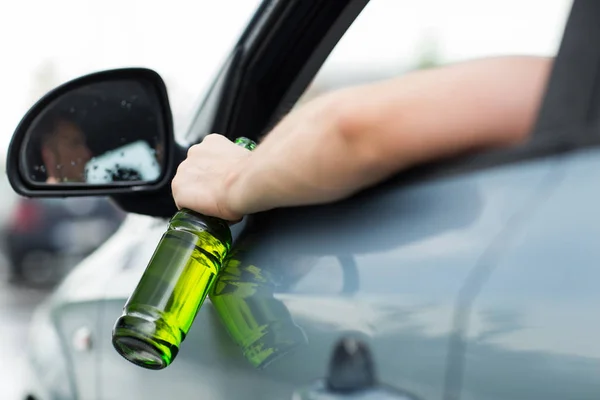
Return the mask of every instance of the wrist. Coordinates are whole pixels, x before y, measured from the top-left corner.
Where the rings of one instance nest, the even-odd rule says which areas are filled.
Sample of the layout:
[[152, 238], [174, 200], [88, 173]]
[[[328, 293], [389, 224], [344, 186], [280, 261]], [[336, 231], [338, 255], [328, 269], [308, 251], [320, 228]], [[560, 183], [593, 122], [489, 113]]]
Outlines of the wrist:
[[250, 162], [251, 153], [248, 153], [248, 157], [237, 163], [231, 170], [224, 181], [223, 195], [223, 199], [222, 203], [228, 214], [230, 214], [238, 219], [251, 212], [248, 206], [249, 197], [246, 183], [248, 174], [248, 165]]

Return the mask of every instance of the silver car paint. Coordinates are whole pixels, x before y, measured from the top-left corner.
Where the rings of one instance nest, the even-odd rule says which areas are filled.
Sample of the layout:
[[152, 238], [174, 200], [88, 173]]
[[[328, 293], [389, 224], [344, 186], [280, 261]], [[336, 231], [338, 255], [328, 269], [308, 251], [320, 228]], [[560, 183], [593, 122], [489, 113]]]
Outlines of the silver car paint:
[[[600, 186], [595, 184], [600, 176], [600, 151], [594, 150], [569, 156], [512, 165], [385, 190], [379, 190], [339, 204], [274, 211], [255, 217], [261, 224], [255, 230], [261, 241], [253, 251], [277, 262], [269, 267], [290, 278], [274, 294], [288, 309], [295, 323], [305, 332], [308, 342], [300, 351], [284, 357], [261, 371], [253, 368], [232, 341], [209, 300], [203, 306], [173, 365], [162, 371], [147, 371], [125, 361], [111, 348], [111, 328], [131, 290], [135, 287], [160, 235], [166, 227], [166, 221], [132, 215], [116, 235], [75, 270], [50, 299], [52, 313], [62, 322], [56, 325], [70, 354], [70, 370], [79, 399], [162, 399], [170, 397], [212, 399], [291, 399], [293, 391], [325, 376], [332, 344], [343, 334], [351, 332], [363, 338], [372, 349], [381, 382], [415, 393], [423, 399], [597, 399], [600, 394], [600, 337], [599, 291], [600, 235]], [[93, 331], [93, 348], [88, 352], [75, 351], [68, 340], [82, 324]], [[347, 276], [339, 261], [351, 258], [358, 274]], [[295, 274], [289, 272], [301, 264], [297, 260], [308, 260], [309, 264]], [[248, 228], [238, 224], [235, 233]]]

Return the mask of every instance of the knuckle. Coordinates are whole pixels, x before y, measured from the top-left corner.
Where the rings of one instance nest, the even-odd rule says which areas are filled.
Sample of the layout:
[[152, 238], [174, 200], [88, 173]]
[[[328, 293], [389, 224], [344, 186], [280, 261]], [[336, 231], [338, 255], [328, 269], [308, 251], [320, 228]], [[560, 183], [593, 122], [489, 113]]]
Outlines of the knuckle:
[[171, 182], [171, 190], [173, 195], [175, 196], [178, 192], [179, 186], [180, 186], [179, 181], [177, 177], [175, 177]]
[[206, 135], [203, 140], [202, 142], [210, 142], [210, 143], [219, 141], [220, 140], [223, 138], [221, 135], [215, 133], [211, 133], [207, 135]]
[[177, 166], [177, 167], [175, 175], [173, 179], [174, 180], [178, 178], [183, 174], [184, 174], [186, 169], [186, 165], [184, 161]]
[[187, 156], [189, 157], [193, 156], [201, 150], [200, 146], [199, 144], [195, 144], [190, 147], [187, 152]]

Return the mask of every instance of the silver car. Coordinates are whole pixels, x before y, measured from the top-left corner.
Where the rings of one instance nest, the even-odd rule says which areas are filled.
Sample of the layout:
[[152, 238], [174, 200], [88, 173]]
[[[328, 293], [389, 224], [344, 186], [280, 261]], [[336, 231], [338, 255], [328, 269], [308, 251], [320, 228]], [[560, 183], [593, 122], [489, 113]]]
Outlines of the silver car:
[[[414, 168], [344, 201], [322, 206], [281, 209], [250, 216], [233, 228], [234, 251], [239, 251], [241, 263], [226, 265], [216, 283], [229, 286], [229, 302], [219, 304], [216, 293], [202, 305], [174, 363], [162, 371], [145, 370], [121, 358], [111, 344], [111, 331], [175, 211], [168, 184], [188, 148], [174, 141], [170, 109], [163, 82], [155, 72], [143, 69], [110, 70], [82, 77], [53, 90], [31, 109], [15, 133], [9, 152], [8, 173], [14, 190], [27, 197], [107, 195], [130, 214], [117, 232], [74, 270], [36, 312], [28, 339], [28, 380], [24, 400], [89, 400], [190, 398], [201, 399], [339, 399], [588, 400], [600, 398], [600, 211], [599, 89], [600, 67], [600, 1], [574, 0], [532, 141], [520, 148], [471, 154]], [[342, 35], [368, 0], [263, 1], [221, 69], [186, 136], [190, 143], [200, 142], [206, 133], [219, 131], [231, 139], [244, 135], [256, 139], [291, 108]], [[87, 112], [80, 120], [90, 148], [99, 154], [142, 139], [155, 150], [162, 174], [156, 179], [114, 178], [103, 184], [68, 179], [53, 185], [27, 175], [34, 128], [41, 113], [71, 104]], [[118, 122], [127, 120], [136, 132], [116, 134]], [[99, 97], [107, 101], [102, 111], [93, 104]], [[265, 344], [276, 344], [274, 352], [264, 354]]]

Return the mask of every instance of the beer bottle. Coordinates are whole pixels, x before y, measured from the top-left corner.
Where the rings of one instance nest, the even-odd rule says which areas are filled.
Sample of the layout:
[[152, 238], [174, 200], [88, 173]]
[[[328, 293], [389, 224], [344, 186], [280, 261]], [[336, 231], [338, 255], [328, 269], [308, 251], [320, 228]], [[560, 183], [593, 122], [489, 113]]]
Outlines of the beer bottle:
[[295, 324], [289, 311], [283, 302], [273, 296], [278, 282], [276, 276], [280, 271], [294, 267], [283, 260], [279, 265], [266, 265], [264, 259], [253, 258], [251, 250], [253, 241], [251, 236], [243, 236], [236, 244], [211, 290], [210, 299], [232, 340], [240, 347], [245, 358], [255, 367], [261, 369], [307, 344], [307, 339], [301, 328]]
[[[230, 249], [232, 240], [228, 222], [220, 219], [206, 216], [187, 209], [182, 209], [171, 218], [167, 230], [163, 235], [138, 285], [124, 306], [123, 313], [114, 326], [112, 334], [112, 343], [119, 354], [129, 361], [141, 367], [157, 370], [162, 369], [170, 365], [178, 353], [179, 347], [189, 330], [199, 309], [203, 303]], [[238, 138], [234, 143], [252, 151], [257, 144], [248, 138]]]

